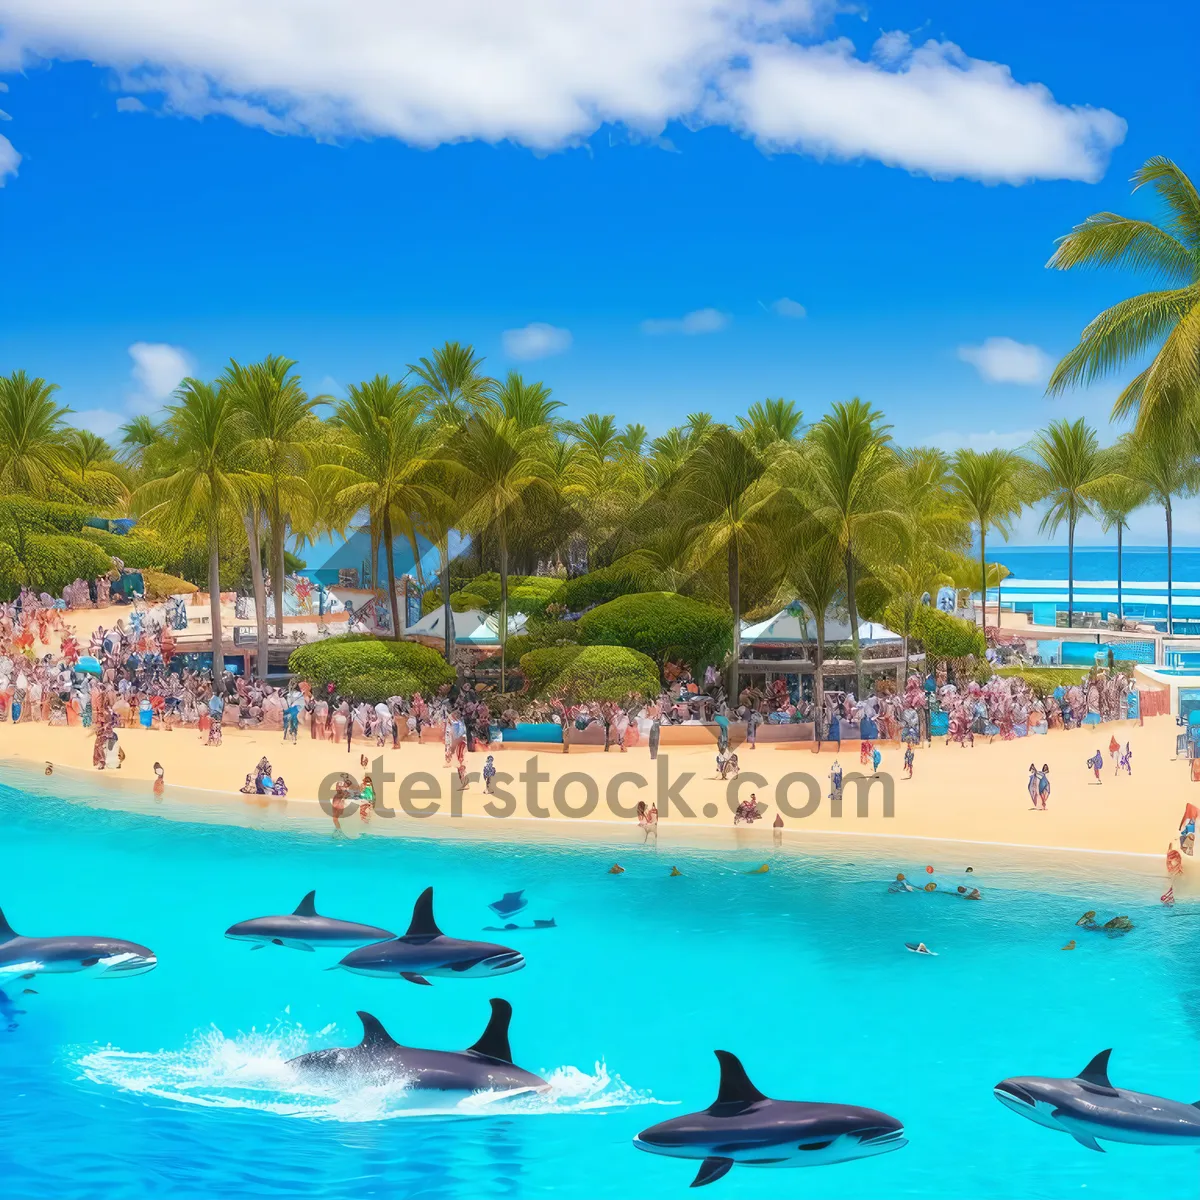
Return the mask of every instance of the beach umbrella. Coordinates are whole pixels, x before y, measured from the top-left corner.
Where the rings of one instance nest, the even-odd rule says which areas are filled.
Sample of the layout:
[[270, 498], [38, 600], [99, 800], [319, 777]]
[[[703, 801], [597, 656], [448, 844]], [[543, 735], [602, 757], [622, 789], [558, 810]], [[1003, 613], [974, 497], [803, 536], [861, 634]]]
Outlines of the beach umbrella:
[[92, 674], [98, 677], [102, 674], [102, 668], [100, 663], [95, 657], [89, 656], [85, 656], [78, 659], [75, 665], [74, 670], [85, 673]]

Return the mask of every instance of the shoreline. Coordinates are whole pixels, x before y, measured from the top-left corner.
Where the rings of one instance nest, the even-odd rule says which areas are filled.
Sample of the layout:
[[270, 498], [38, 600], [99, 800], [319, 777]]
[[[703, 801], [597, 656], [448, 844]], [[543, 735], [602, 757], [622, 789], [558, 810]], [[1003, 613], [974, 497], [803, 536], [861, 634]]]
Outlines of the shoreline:
[[[584, 794], [609, 795], [616, 786], [623, 806], [662, 791], [662, 775], [686, 779], [683, 795], [695, 816], [660, 818], [658, 848], [693, 847], [766, 854], [776, 850], [894, 861], [923, 843], [945, 857], [956, 847], [1042, 875], [1073, 873], [1072, 859], [1144, 878], [1166, 879], [1164, 856], [1185, 804], [1193, 799], [1186, 761], [1173, 761], [1176, 725], [1166, 717], [1100, 727], [1093, 739], [1076, 730], [966, 748], [938, 745], [918, 749], [914, 779], [893, 778], [894, 817], [884, 816], [882, 783], [868, 782], [868, 814], [859, 817], [849, 775], [859, 769], [857, 743], [833, 750], [777, 753], [768, 745], [741, 750], [742, 776], [735, 791], [716, 777], [711, 747], [672, 747], [652, 763], [645, 747], [581, 756], [493, 751], [498, 771], [514, 776], [532, 766], [545, 791], [538, 794], [543, 817], [515, 807], [511, 816], [488, 815], [483, 805], [491, 800], [476, 781], [465, 793], [453, 789], [441, 746], [402, 742], [399, 749], [334, 744], [302, 736], [297, 745], [282, 743], [280, 731], [227, 729], [221, 747], [204, 746], [195, 730], [121, 730], [127, 761], [118, 773], [91, 767], [92, 736], [86, 729], [36, 724], [0, 726], [0, 760], [31, 789], [100, 806], [202, 822], [332, 831], [332, 819], [316, 800], [321, 779], [340, 770], [361, 776], [360, 755], [366, 753], [371, 769], [436, 784], [462, 812], [415, 817], [400, 813], [394, 785], [380, 787], [380, 805], [396, 808], [393, 820], [377, 813], [365, 824], [352, 805], [340, 821], [346, 836], [462, 837], [501, 844], [530, 840], [642, 847], [642, 834], [632, 817], [618, 817], [602, 803], [586, 816], [565, 816], [552, 805], [551, 791], [575, 807]], [[1113, 734], [1134, 746], [1135, 776], [1112, 778], [1107, 758], [1103, 787], [1095, 787], [1082, 761]], [[236, 785], [264, 752], [289, 782], [288, 798], [241, 794]], [[1031, 811], [1023, 787], [1030, 755], [1050, 764], [1053, 788], [1047, 812]], [[793, 804], [808, 790], [821, 798], [815, 813], [772, 830], [778, 788], [789, 781]], [[768, 806], [764, 819], [749, 827], [732, 825], [731, 794], [745, 798], [753, 790]], [[848, 777], [843, 817], [829, 812], [827, 771], [838, 756]], [[1200, 868], [1185, 857], [1185, 873], [1174, 880], [1177, 895], [1200, 894]], [[167, 785], [159, 798], [151, 792], [155, 760], [164, 765]], [[468, 754], [468, 770], [478, 773], [488, 752]], [[884, 768], [900, 765], [900, 752], [886, 746]], [[56, 765], [49, 778], [41, 770], [47, 759]]]

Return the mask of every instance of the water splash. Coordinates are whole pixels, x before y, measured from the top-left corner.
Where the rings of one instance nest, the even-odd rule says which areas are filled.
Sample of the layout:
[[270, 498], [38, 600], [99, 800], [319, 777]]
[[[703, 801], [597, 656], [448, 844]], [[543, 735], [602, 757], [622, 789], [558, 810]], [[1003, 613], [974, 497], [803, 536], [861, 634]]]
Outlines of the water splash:
[[410, 1089], [404, 1081], [347, 1085], [300, 1077], [287, 1063], [336, 1030], [333, 1024], [311, 1034], [296, 1024], [281, 1024], [269, 1029], [228, 1036], [216, 1028], [200, 1033], [182, 1050], [128, 1051], [113, 1047], [78, 1051], [72, 1055], [84, 1077], [92, 1083], [133, 1094], [201, 1107], [256, 1110], [278, 1116], [353, 1123], [417, 1116], [479, 1117], [498, 1113], [531, 1115], [611, 1111], [637, 1105], [661, 1103], [648, 1093], [631, 1087], [599, 1061], [590, 1073], [569, 1065], [547, 1073], [548, 1093], [479, 1093], [457, 1096]]

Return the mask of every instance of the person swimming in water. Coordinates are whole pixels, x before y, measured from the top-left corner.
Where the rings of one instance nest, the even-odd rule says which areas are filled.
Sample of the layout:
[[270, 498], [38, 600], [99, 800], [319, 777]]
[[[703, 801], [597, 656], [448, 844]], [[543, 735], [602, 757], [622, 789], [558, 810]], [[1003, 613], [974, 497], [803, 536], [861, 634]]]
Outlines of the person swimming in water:
[[920, 955], [937, 956], [936, 952], [931, 951], [923, 941], [918, 943], [905, 943], [906, 948], [912, 952]]
[[910, 892], [915, 890], [913, 886], [907, 881], [906, 876], [902, 873], [898, 873], [895, 879], [889, 884], [888, 889], [889, 893]]

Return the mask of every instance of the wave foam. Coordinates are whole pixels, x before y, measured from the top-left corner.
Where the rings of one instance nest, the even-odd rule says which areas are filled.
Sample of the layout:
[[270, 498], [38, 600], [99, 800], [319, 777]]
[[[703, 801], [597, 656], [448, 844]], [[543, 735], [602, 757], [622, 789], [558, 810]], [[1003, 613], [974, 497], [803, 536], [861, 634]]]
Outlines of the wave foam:
[[299, 1026], [282, 1024], [271, 1029], [228, 1036], [215, 1028], [197, 1035], [185, 1049], [135, 1052], [111, 1047], [80, 1052], [75, 1060], [84, 1077], [93, 1083], [134, 1094], [203, 1107], [256, 1110], [279, 1116], [354, 1123], [414, 1116], [478, 1116], [498, 1113], [535, 1115], [605, 1111], [661, 1102], [610, 1074], [603, 1060], [590, 1073], [571, 1066], [561, 1066], [544, 1075], [551, 1091], [541, 1094], [477, 1093], [459, 1097], [412, 1090], [401, 1081], [343, 1087], [299, 1077], [287, 1063], [335, 1030], [331, 1024], [312, 1036]]

